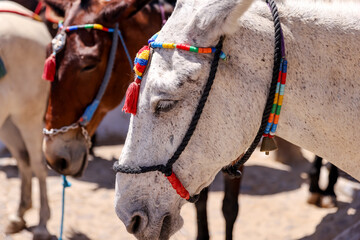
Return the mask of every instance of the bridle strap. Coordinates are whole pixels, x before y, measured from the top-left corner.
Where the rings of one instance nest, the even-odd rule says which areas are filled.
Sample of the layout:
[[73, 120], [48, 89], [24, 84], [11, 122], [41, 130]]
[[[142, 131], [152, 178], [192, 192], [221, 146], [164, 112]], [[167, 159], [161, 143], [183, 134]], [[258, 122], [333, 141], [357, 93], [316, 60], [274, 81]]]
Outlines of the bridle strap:
[[114, 64], [115, 60], [116, 52], [118, 44], [118, 23], [116, 23], [113, 34], [112, 43], [108, 61], [107, 67], [102, 83], [98, 92], [95, 98], [92, 103], [88, 106], [79, 121], [80, 126], [86, 126], [91, 120], [100, 103], [103, 96], [107, 88], [109, 81], [111, 77]]
[[280, 20], [278, 15], [278, 11], [274, 0], [266, 0], [266, 2], [269, 6], [273, 17], [274, 26], [275, 30], [275, 42], [274, 57], [273, 74], [269, 92], [262, 118], [260, 127], [252, 143], [240, 160], [233, 165], [229, 165], [223, 168], [222, 171], [234, 177], [238, 177], [241, 176], [238, 169], [242, 165], [248, 160], [258, 145], [265, 130], [274, 100], [279, 71], [282, 54], [286, 55], [285, 54], [284, 49], [283, 38], [281, 28]]
[[37, 14], [33, 12], [31, 13], [33, 14], [28, 14], [26, 13], [13, 10], [0, 9], [0, 13], [11, 13], [19, 15], [30, 18], [34, 20], [42, 22], [41, 17]]
[[[115, 61], [117, 46], [118, 48], [118, 36], [122, 43], [125, 52], [129, 61], [130, 66], [132, 67], [132, 62], [129, 56], [129, 53], [124, 40], [120, 31], [118, 28], [118, 23], [116, 23], [115, 28], [110, 29], [104, 28], [108, 32], [113, 32], [112, 44], [111, 49], [109, 55], [107, 68], [105, 72], [104, 78], [101, 85], [99, 90], [93, 102], [86, 108], [84, 113], [78, 122], [72, 124], [67, 126], [62, 127], [59, 129], [51, 129], [49, 130], [45, 128], [43, 130], [43, 134], [51, 136], [51, 135], [55, 135], [60, 133], [64, 133], [72, 129], [81, 128], [84, 137], [89, 148], [91, 147], [91, 139], [85, 127], [86, 127], [91, 120], [100, 103], [103, 96], [106, 90], [111, 76]], [[85, 26], [72, 26], [74, 31], [80, 27], [84, 27]], [[70, 31], [65, 29], [64, 31]], [[59, 25], [62, 26], [61, 22]], [[98, 28], [96, 29], [103, 30]]]

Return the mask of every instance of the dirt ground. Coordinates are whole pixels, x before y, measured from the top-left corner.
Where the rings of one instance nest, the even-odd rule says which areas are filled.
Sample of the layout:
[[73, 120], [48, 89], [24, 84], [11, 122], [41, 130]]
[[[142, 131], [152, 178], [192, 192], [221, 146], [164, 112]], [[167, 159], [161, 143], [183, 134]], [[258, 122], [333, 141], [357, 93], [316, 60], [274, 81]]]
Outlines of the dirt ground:
[[[304, 150], [305, 159], [287, 165], [273, 161], [274, 153], [268, 157], [256, 151], [254, 155], [246, 165], [240, 197], [240, 213], [235, 224], [234, 233], [234, 239], [260, 240], [270, 239], [284, 240], [293, 239], [310, 240], [315, 239], [360, 240], [360, 184], [343, 177], [339, 178], [336, 188], [336, 192], [338, 196], [338, 208], [324, 209], [306, 204], [308, 184], [306, 173], [314, 156]], [[66, 190], [66, 202], [64, 230], [64, 239], [79, 240], [125, 240], [134, 238], [127, 233], [124, 226], [117, 217], [113, 208], [114, 186], [115, 175], [112, 170], [112, 165], [121, 152], [122, 144], [112, 146], [103, 146], [95, 148], [96, 157], [90, 161], [87, 169], [83, 177], [79, 179], [68, 178], [73, 185]], [[14, 160], [8, 157], [2, 157], [0, 161], [0, 179], [1, 183], [0, 194], [0, 240], [27, 240], [32, 239], [31, 228], [38, 222], [39, 192], [37, 181], [33, 177], [33, 208], [27, 212], [26, 217], [28, 228], [17, 234], [6, 236], [4, 230], [8, 216], [16, 211], [19, 197], [20, 183], [18, 176], [18, 171]], [[211, 239], [224, 239], [224, 220], [222, 216], [221, 208], [223, 193], [222, 175], [219, 174], [212, 185], [209, 197], [208, 206], [209, 226]], [[49, 230], [53, 235], [59, 236], [61, 205], [62, 179], [55, 173], [49, 170], [48, 187], [48, 193], [52, 215], [48, 225]], [[171, 239], [178, 240], [196, 239], [196, 223], [194, 205], [186, 204], [181, 211], [185, 221], [184, 227]], [[327, 171], [324, 172], [320, 179], [325, 180]]]

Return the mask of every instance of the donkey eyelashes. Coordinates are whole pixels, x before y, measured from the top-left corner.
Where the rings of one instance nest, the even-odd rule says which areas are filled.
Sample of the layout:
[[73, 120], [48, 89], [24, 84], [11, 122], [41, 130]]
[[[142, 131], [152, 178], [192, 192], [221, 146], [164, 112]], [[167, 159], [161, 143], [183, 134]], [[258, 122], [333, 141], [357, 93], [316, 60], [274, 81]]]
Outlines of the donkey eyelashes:
[[88, 72], [94, 70], [100, 62], [101, 60], [96, 56], [84, 56], [84, 55], [80, 57], [80, 58], [82, 62], [81, 66], [82, 65], [83, 66], [80, 71], [83, 72]]
[[94, 64], [90, 65], [89, 65], [81, 69], [81, 73], [82, 72], [90, 71], [96, 68], [96, 65]]
[[156, 114], [160, 114], [162, 112], [167, 112], [174, 108], [175, 106], [178, 102], [177, 100], [173, 101], [175, 100], [162, 100], [158, 101], [155, 107], [155, 112]]

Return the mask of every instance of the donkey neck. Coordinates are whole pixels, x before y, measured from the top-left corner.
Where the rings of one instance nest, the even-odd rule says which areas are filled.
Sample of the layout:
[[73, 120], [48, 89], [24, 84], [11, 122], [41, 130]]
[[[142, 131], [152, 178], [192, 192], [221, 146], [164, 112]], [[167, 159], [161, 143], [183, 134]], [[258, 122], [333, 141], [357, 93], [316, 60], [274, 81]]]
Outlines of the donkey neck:
[[[317, 4], [317, 10], [299, 4], [288, 6], [284, 4], [279, 7], [280, 14], [283, 26], [287, 51], [287, 57], [289, 61], [288, 78], [284, 101], [278, 129], [278, 135], [293, 143], [311, 151], [329, 160], [355, 177], [360, 178], [359, 166], [354, 159], [359, 159], [357, 151], [360, 147], [360, 143], [354, 133], [360, 130], [358, 123], [360, 116], [360, 82], [358, 78], [360, 74], [360, 51], [357, 45], [357, 41], [360, 37], [359, 17], [344, 7], [338, 6], [337, 13], [332, 4]], [[250, 51], [243, 51], [240, 57], [244, 58], [244, 54], [254, 62], [260, 62], [261, 51], [267, 54], [273, 54], [269, 51], [267, 34], [262, 34], [266, 37], [260, 40], [257, 24], [261, 19], [269, 16], [264, 12], [265, 8], [255, 5], [252, 12], [257, 14], [245, 14], [242, 21], [243, 29], [243, 40], [253, 46]], [[262, 31], [269, 32], [268, 27], [265, 23]], [[265, 62], [263, 68], [269, 68]], [[255, 74], [252, 78], [259, 78]], [[270, 81], [270, 77], [264, 80]], [[254, 82], [260, 79], [253, 79]]]

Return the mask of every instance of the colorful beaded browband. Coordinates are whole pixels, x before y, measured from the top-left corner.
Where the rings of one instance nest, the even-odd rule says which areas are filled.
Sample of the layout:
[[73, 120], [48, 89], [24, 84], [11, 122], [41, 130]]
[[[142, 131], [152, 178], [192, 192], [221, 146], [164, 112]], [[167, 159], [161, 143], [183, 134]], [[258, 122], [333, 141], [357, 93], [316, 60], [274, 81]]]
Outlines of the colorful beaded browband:
[[[79, 25], [69, 26], [64, 29], [64, 31], [68, 32], [81, 29], [95, 29], [103, 31], [112, 33], [113, 31], [114, 33], [114, 28], [107, 28], [100, 24], [82, 24], [84, 25]], [[62, 29], [63, 29], [63, 25], [61, 21], [59, 24], [59, 28]]]
[[66, 43], [66, 33], [77, 30], [82, 29], [94, 29], [110, 33], [118, 32], [118, 35], [124, 48], [125, 52], [130, 64], [131, 68], [133, 67], [131, 58], [126, 46], [124, 39], [119, 29], [115, 30], [115, 28], [107, 28], [100, 24], [89, 24], [77, 25], [69, 26], [64, 28], [63, 22], [61, 20], [58, 25], [61, 31], [55, 37], [52, 41], [52, 54], [48, 58], [45, 63], [44, 70], [42, 77], [44, 80], [53, 81], [55, 76], [56, 67], [56, 63], [55, 58], [57, 53], [63, 49]]
[[[180, 44], [161, 42], [155, 42], [156, 38], [157, 38], [159, 33], [154, 34], [148, 41], [148, 46], [145, 46], [139, 50], [134, 61], [134, 67], [133, 69], [136, 75], [135, 81], [131, 83], [126, 93], [126, 97], [124, 106], [122, 110], [127, 113], [132, 113], [130, 114], [136, 115], [137, 109], [137, 105], [140, 87], [141, 82], [143, 74], [147, 66], [150, 55], [150, 48], [178, 49], [198, 53], [214, 53], [217, 49], [214, 47], [209, 47], [205, 48], [192, 46], [187, 44]], [[221, 59], [226, 60], [226, 54], [221, 51], [220, 56]]]
[[[151, 37], [148, 41], [149, 46], [153, 48], [176, 49], [174, 48], [192, 52], [199, 53], [213, 53], [217, 50], [216, 49], [215, 47], [209, 47], [205, 48], [201, 47], [197, 47], [186, 44], [180, 44], [161, 42], [155, 42], [156, 38], [157, 38], [159, 33], [157, 33]], [[221, 52], [220, 57], [221, 59], [226, 60], [226, 56], [225, 53]]]

